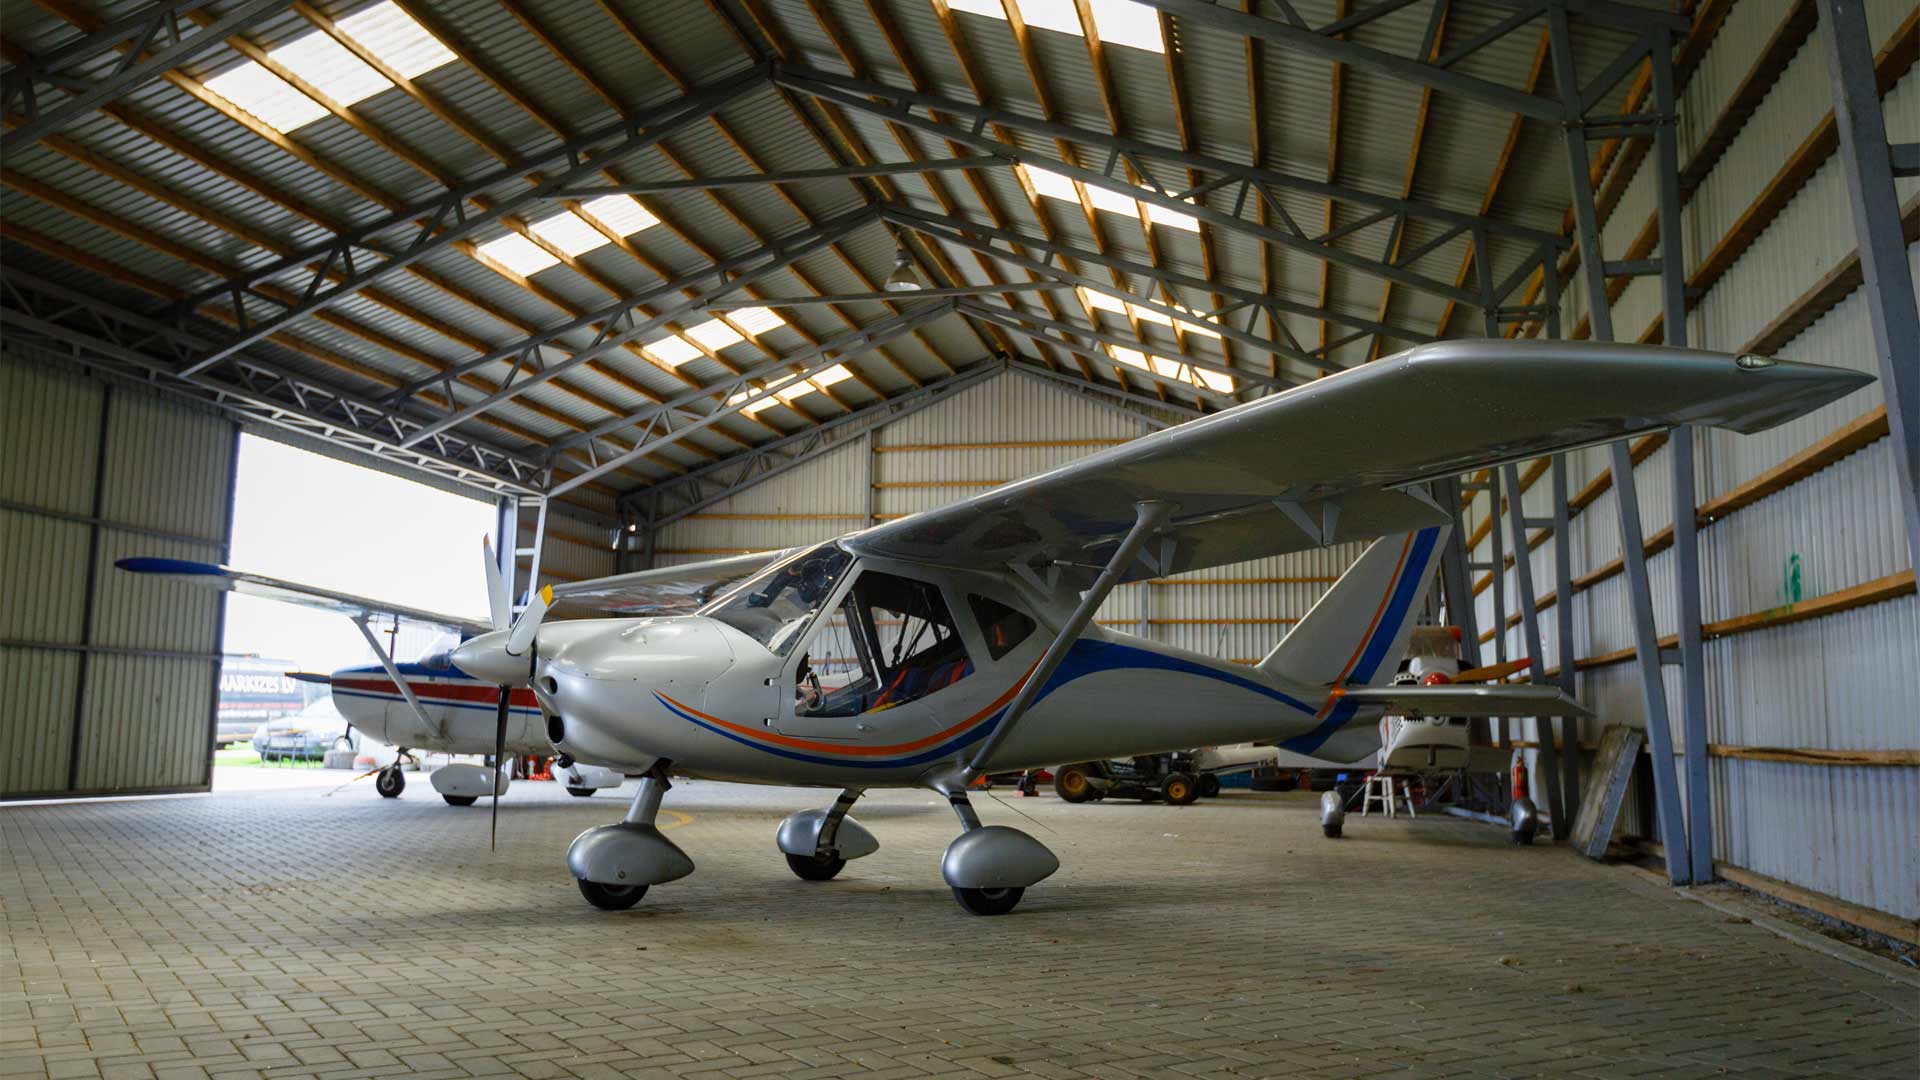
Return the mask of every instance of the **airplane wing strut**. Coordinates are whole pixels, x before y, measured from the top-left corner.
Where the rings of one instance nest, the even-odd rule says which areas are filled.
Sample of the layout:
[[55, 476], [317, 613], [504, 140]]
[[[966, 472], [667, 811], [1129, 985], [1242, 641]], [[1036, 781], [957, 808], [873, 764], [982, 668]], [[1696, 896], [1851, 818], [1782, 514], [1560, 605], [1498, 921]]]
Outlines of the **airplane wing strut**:
[[394, 683], [425, 731], [432, 731], [440, 738], [447, 738], [445, 721], [437, 722], [430, 719], [407, 680], [402, 676], [387, 650], [383, 648], [370, 628], [365, 614], [350, 615], [350, 620], [357, 628], [389, 677]]

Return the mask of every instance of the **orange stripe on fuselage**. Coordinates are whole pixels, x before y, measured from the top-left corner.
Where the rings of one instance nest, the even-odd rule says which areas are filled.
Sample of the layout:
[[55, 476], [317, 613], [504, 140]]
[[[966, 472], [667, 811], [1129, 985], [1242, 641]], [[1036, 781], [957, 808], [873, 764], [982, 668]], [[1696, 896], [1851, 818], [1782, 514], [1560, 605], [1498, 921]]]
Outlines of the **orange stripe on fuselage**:
[[758, 740], [793, 749], [800, 749], [851, 756], [886, 756], [914, 751], [938, 743], [974, 725], [1009, 702], [1025, 679], [1024, 674], [998, 699], [967, 719], [932, 735], [905, 743], [871, 747], [802, 739], [754, 729], [718, 718], [697, 710], [664, 695], [659, 695], [675, 707], [725, 729]]
[[1367, 629], [1360, 637], [1354, 651], [1334, 682], [1335, 688], [1316, 716], [1316, 720], [1323, 719], [1338, 701], [1341, 695], [1339, 688], [1360, 658], [1379, 623], [1390, 601], [1407, 558], [1415, 534], [1409, 533], [1403, 543], [1403, 547], [1387, 587]]

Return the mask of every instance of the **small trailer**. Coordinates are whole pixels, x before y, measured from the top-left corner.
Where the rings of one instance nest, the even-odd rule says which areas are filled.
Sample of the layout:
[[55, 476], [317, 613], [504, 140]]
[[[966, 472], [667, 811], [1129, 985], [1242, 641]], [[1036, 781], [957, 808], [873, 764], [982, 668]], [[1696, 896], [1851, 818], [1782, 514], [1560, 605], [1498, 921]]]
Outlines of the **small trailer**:
[[1221, 789], [1218, 777], [1201, 769], [1197, 763], [1196, 750], [1063, 765], [1053, 770], [1053, 789], [1065, 802], [1080, 803], [1111, 797], [1166, 802], [1172, 805], [1188, 805], [1203, 797], [1216, 797]]

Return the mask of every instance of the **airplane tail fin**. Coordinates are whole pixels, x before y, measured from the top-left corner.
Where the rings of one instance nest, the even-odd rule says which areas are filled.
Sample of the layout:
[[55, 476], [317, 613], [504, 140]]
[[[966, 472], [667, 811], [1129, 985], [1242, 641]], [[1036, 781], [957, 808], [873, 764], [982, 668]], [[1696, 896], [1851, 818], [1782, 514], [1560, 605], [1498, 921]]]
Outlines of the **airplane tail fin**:
[[1291, 681], [1313, 685], [1378, 685], [1390, 679], [1406, 649], [1409, 636], [1445, 545], [1449, 528], [1440, 526], [1380, 538], [1367, 549], [1258, 665], [1265, 672]]

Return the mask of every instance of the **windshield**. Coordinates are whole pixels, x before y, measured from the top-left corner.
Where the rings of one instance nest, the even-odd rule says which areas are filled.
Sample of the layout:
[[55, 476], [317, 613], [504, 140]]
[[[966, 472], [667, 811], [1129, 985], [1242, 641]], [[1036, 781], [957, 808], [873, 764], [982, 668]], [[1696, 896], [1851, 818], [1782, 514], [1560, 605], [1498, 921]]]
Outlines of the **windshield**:
[[718, 620], [751, 637], [777, 655], [785, 656], [831, 593], [852, 560], [850, 555], [829, 541], [769, 569], [703, 610], [699, 614]]

